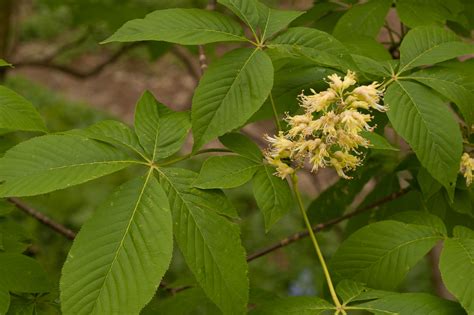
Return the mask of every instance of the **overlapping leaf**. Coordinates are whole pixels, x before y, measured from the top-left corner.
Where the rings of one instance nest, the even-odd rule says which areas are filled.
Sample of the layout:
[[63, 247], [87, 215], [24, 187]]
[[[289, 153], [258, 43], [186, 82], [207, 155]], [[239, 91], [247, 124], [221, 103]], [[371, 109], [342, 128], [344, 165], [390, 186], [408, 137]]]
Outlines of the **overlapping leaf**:
[[61, 306], [64, 314], [111, 314], [116, 313], [137, 314], [154, 295], [162, 277], [168, 268], [172, 254], [172, 220], [167, 198], [162, 189], [150, 170], [147, 176], [135, 179], [122, 185], [114, 193], [82, 228], [71, 249], [63, 269], [61, 283]]
[[335, 311], [335, 307], [328, 302], [317, 297], [301, 297], [290, 297], [272, 300], [256, 307], [256, 309], [249, 314], [268, 315], [316, 315], [329, 314], [329, 310]]
[[455, 34], [448, 30], [434, 26], [421, 26], [410, 31], [405, 37], [400, 46], [400, 67], [399, 73], [402, 73], [413, 68], [418, 66], [437, 63], [460, 56], [474, 53], [474, 45], [467, 43], [461, 41]]
[[83, 183], [122, 169], [136, 162], [128, 157], [121, 151], [109, 145], [86, 138], [72, 135], [49, 135], [31, 139], [21, 143], [8, 151], [0, 161], [0, 188], [0, 196], [28, 196], [41, 194]]
[[232, 151], [248, 158], [258, 163], [262, 161], [263, 157], [262, 153], [259, 147], [251, 140], [247, 137], [239, 133], [230, 133], [218, 138], [220, 142], [225, 146]]
[[0, 86], [0, 129], [30, 131], [35, 131], [46, 132], [46, 127], [41, 117], [31, 103], [13, 91], [3, 86]]
[[210, 66], [202, 78], [194, 94], [192, 108], [192, 121], [194, 140], [194, 151], [210, 140], [242, 126], [261, 106], [269, 94], [273, 84], [273, 67], [270, 59], [265, 53], [258, 49], [241, 48], [232, 51], [223, 56], [220, 60]]
[[8, 291], [26, 293], [41, 293], [48, 292], [51, 288], [47, 275], [37, 261], [30, 257], [15, 253], [0, 253], [0, 285]]
[[159, 179], [168, 196], [173, 214], [175, 237], [188, 266], [207, 295], [225, 314], [243, 314], [247, 308], [248, 295], [247, 265], [244, 251], [241, 244], [239, 228], [222, 216], [221, 204], [208, 195], [196, 195], [196, 188], [192, 188], [191, 184], [198, 175], [186, 169], [159, 169]]
[[398, 81], [389, 87], [385, 95], [385, 102], [391, 107], [387, 114], [394, 128], [412, 147], [421, 163], [435, 179], [442, 183], [452, 194], [459, 169], [459, 162], [462, 151], [462, 137], [456, 121], [453, 115], [441, 99], [431, 92], [428, 88], [413, 82]]
[[267, 232], [271, 227], [274, 224], [283, 216], [290, 211], [293, 205], [293, 196], [287, 181], [281, 179], [274, 175], [274, 170], [271, 166], [263, 165], [257, 171], [253, 180], [253, 191], [257, 204], [263, 215], [265, 220], [265, 228]]
[[165, 158], [179, 151], [183, 144], [190, 127], [189, 113], [185, 112], [173, 112], [164, 105], [158, 102], [151, 93], [147, 91], [142, 96], [138, 102], [135, 112], [135, 129], [140, 142], [153, 161]]
[[299, 11], [281, 10], [270, 8], [265, 5], [258, 2], [259, 20], [258, 26], [259, 24], [261, 35], [261, 40], [264, 41], [274, 35], [278, 32], [285, 28], [294, 20], [303, 14], [304, 12]]
[[406, 274], [434, 245], [441, 237], [439, 233], [431, 227], [401, 223], [396, 221], [381, 221], [367, 226], [353, 233], [339, 248], [331, 260], [331, 269], [334, 275], [342, 279], [352, 279], [366, 283], [369, 287], [380, 289], [394, 289], [403, 279]]
[[440, 269], [443, 281], [448, 290], [456, 297], [470, 315], [474, 312], [474, 302], [473, 298], [474, 294], [474, 231], [457, 225], [454, 230], [454, 237], [445, 240], [443, 250], [440, 259]]
[[246, 41], [242, 29], [237, 22], [226, 16], [219, 13], [198, 9], [185, 9], [177, 8], [155, 11], [149, 14], [143, 19], [137, 19], [129, 21], [125, 24], [110, 37], [103, 42], [130, 42], [151, 40], [160, 41], [165, 41], [185, 45], [194, 45], [225, 41]]

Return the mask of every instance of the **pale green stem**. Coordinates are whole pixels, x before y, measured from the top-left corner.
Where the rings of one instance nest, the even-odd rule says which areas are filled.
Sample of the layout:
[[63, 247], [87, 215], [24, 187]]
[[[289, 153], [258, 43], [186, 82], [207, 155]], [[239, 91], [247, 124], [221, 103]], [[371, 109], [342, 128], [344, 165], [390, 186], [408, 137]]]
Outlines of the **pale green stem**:
[[282, 126], [281, 126], [278, 114], [275, 103], [271, 92], [269, 95], [269, 96], [272, 108], [275, 121], [276, 125], [278, 129], [278, 131], [280, 131], [282, 130]]
[[291, 175], [293, 190], [300, 210], [305, 222], [306, 227], [308, 231], [314, 247], [323, 270], [325, 278], [329, 288], [330, 294], [335, 305], [339, 313], [346, 314], [346, 313], [338, 298], [328, 269], [323, 255], [313, 230], [310, 222], [306, 213], [304, 206], [298, 186], [298, 179], [296, 174]]

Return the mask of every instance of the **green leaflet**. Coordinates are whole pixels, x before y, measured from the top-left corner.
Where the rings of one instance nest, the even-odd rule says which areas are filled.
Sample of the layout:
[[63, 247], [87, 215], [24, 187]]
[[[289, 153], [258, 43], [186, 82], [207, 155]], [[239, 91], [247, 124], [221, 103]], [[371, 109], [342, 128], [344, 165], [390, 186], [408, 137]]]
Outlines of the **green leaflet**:
[[189, 179], [196, 176], [193, 172], [183, 169], [170, 168], [170, 169], [158, 169], [160, 182], [168, 196], [173, 214], [175, 239], [191, 271], [206, 294], [221, 310], [225, 314], [244, 314], [247, 307], [249, 285], [247, 275], [247, 266], [245, 252], [241, 245], [239, 227], [219, 214], [220, 204], [211, 199], [205, 199], [207, 206], [203, 206], [202, 199], [210, 196], [203, 196], [199, 199], [195, 198], [194, 189], [189, 186]]
[[333, 34], [336, 38], [342, 38], [355, 35], [362, 35], [375, 38], [378, 34], [385, 21], [385, 18], [392, 3], [392, 0], [378, 0], [374, 1], [371, 1], [351, 7], [338, 21], [334, 29]]
[[185, 112], [174, 112], [170, 110], [164, 105], [158, 102], [151, 93], [147, 91], [141, 97], [137, 104], [135, 112], [135, 129], [141, 144], [149, 155], [152, 161], [154, 161], [168, 157], [180, 150], [184, 142], [190, 128], [189, 113]]
[[209, 158], [204, 162], [199, 175], [194, 184], [195, 187], [206, 189], [215, 188], [232, 188], [240, 186], [249, 181], [260, 166], [260, 164], [254, 161], [238, 155], [228, 155], [224, 156], [214, 156]]
[[439, 265], [443, 281], [446, 287], [459, 301], [470, 315], [474, 312], [474, 299], [473, 301], [474, 292], [474, 231], [468, 229], [463, 227], [457, 226], [454, 230], [454, 237], [445, 240], [443, 250], [440, 259]]
[[6, 60], [0, 59], [0, 67], [7, 67], [5, 66], [11, 67], [12, 65], [5, 61]]
[[434, 64], [463, 55], [474, 53], [474, 45], [463, 42], [451, 31], [435, 26], [422, 26], [411, 30], [405, 37], [400, 46], [400, 67], [399, 74], [418, 66], [430, 64]]
[[3, 86], [0, 86], [0, 129], [28, 131], [35, 131], [46, 132], [47, 130], [43, 121], [39, 114], [31, 103], [13, 91]]
[[406, 274], [434, 245], [441, 237], [439, 233], [431, 227], [401, 223], [396, 221], [381, 221], [364, 227], [350, 235], [339, 248], [331, 260], [330, 268], [334, 276], [340, 279], [352, 279], [366, 283], [370, 287], [378, 289], [394, 289], [403, 279]]
[[425, 168], [421, 167], [417, 175], [417, 181], [423, 194], [425, 200], [427, 200], [431, 197], [441, 189], [441, 184], [433, 178]]
[[287, 181], [280, 178], [274, 175], [274, 168], [267, 165], [260, 166], [255, 175], [253, 181], [253, 192], [258, 206], [264, 216], [265, 224], [265, 230], [268, 232], [273, 225], [287, 213], [291, 210], [294, 203], [293, 196]]
[[[255, 310], [249, 314], [262, 315], [318, 315], [334, 313], [335, 308], [333, 305], [326, 301], [317, 297], [301, 297], [291, 297], [276, 299], [272, 299], [272, 300], [257, 306]], [[331, 309], [331, 313], [327, 311]]]
[[8, 290], [4, 285], [0, 283], [0, 314], [6, 314], [9, 308], [10, 304], [10, 294]]
[[386, 291], [376, 290], [368, 288], [362, 283], [347, 279], [338, 282], [336, 289], [337, 295], [341, 298], [344, 305], [355, 302], [360, 301], [376, 299], [384, 297], [390, 295], [396, 294], [397, 293]]
[[452, 6], [453, 0], [448, 4], [442, 0], [397, 0], [396, 4], [397, 12], [402, 22], [411, 28], [423, 25], [436, 24], [440, 25], [448, 19], [453, 16], [453, 13], [449, 10], [455, 8]]
[[47, 292], [52, 288], [44, 271], [37, 261], [30, 257], [15, 253], [6, 253], [0, 252], [0, 286], [1, 286], [9, 291], [25, 293], [42, 293]]
[[273, 84], [273, 67], [270, 59], [267, 54], [258, 49], [241, 48], [229, 52], [208, 68], [195, 91], [192, 103], [192, 121], [194, 140], [193, 152], [197, 150], [210, 140], [242, 126], [261, 106], [269, 94]]
[[122, 169], [137, 162], [127, 157], [126, 154], [109, 145], [85, 138], [71, 135], [46, 135], [23, 142], [9, 150], [0, 161], [0, 183], [0, 197], [11, 196], [29, 196], [41, 194], [83, 183]]
[[462, 150], [462, 137], [457, 123], [453, 115], [443, 101], [427, 88], [416, 83], [405, 81], [398, 81], [388, 87], [385, 96], [385, 103], [389, 105], [390, 109], [387, 114], [394, 128], [412, 147], [421, 163], [435, 179], [441, 183], [452, 195], [459, 167], [459, 163]]
[[61, 285], [61, 306], [64, 314], [138, 314], [154, 295], [159, 284], [171, 261], [173, 247], [171, 214], [167, 197], [150, 170], [147, 175], [128, 182], [119, 187], [105, 203], [98, 209], [90, 220], [85, 223], [74, 242], [62, 271]]
[[258, 163], [261, 163], [263, 159], [262, 151], [254, 142], [247, 137], [239, 133], [230, 133], [223, 136], [219, 137], [220, 142], [226, 147], [232, 151], [250, 159]]
[[81, 130], [73, 130], [67, 134], [77, 135], [105, 142], [130, 150], [143, 157], [144, 157], [144, 151], [140, 144], [137, 135], [128, 126], [121, 122], [112, 120], [104, 120]]
[[4, 251], [10, 253], [22, 253], [28, 248], [31, 243], [31, 235], [25, 230], [23, 226], [19, 224], [9, 216], [5, 217], [0, 217], [0, 233], [2, 237], [1, 243]]
[[399, 151], [399, 149], [391, 145], [384, 136], [378, 134], [374, 132], [363, 131], [362, 130], [361, 135], [362, 136], [368, 140], [369, 140], [370, 144], [369, 148], [373, 150], [382, 150], [395, 151]]
[[280, 31], [285, 28], [294, 20], [303, 14], [304, 12], [300, 11], [280, 10], [270, 8], [265, 5], [261, 3], [257, 3], [259, 14], [259, 24], [261, 35], [261, 40], [264, 41], [271, 37]]
[[242, 28], [235, 21], [228, 17], [219, 13], [198, 9], [177, 9], [158, 10], [149, 14], [143, 19], [137, 19], [129, 21], [102, 43], [117, 42], [130, 42], [150, 40], [170, 42], [185, 45], [195, 45], [226, 41], [248, 41], [244, 36]]
[[393, 220], [403, 222], [409, 224], [421, 225], [425, 226], [430, 227], [441, 235], [447, 236], [447, 231], [445, 226], [442, 220], [438, 216], [431, 214], [427, 212], [419, 211], [402, 211], [397, 213], [390, 217], [390, 220]]
[[241, 19], [245, 24], [249, 26], [252, 32], [256, 37], [258, 25], [260, 20], [258, 8], [258, 1], [254, 0], [218, 0], [218, 4], [219, 3], [225, 6], [229, 9]]
[[392, 294], [376, 300], [357, 305], [354, 309], [365, 310], [381, 315], [385, 314], [408, 315], [420, 314], [441, 315], [460, 315], [464, 314], [463, 310], [457, 303], [439, 298], [425, 293], [403, 293], [401, 294]]
[[446, 97], [458, 106], [468, 126], [474, 125], [474, 106], [472, 106], [472, 101], [474, 98], [474, 93], [469, 87], [469, 78], [461, 75], [461, 74], [446, 68], [429, 68], [411, 74], [403, 79], [413, 79], [431, 88]]
[[352, 61], [348, 51], [343, 44], [327, 33], [315, 29], [303, 27], [290, 28], [272, 40], [269, 44], [269, 49], [275, 49], [282, 53], [292, 57], [296, 57], [301, 58], [301, 56], [305, 57], [315, 63], [322, 65], [336, 68], [344, 71], [347, 69], [353, 69], [354, 64]]

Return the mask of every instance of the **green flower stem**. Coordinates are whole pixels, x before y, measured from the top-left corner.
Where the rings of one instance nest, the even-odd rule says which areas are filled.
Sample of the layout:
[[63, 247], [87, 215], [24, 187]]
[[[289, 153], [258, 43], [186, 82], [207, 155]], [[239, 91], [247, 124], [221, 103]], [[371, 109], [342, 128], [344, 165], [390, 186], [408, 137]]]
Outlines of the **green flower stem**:
[[278, 129], [278, 131], [282, 130], [282, 126], [281, 126], [277, 110], [276, 111], [276, 106], [271, 92], [269, 95], [269, 97], [271, 104], [275, 121], [275, 123]]
[[346, 314], [343, 307], [340, 302], [336, 294], [333, 283], [323, 255], [320, 248], [308, 217], [305, 210], [301, 196], [298, 186], [298, 176], [294, 173], [291, 177], [293, 190], [298, 203], [299, 208], [304, 219], [306, 227], [308, 231], [323, 270], [329, 289], [332, 299], [337, 309], [337, 313]]
[[206, 149], [200, 150], [195, 153], [191, 153], [178, 157], [175, 159], [167, 161], [163, 163], [160, 163], [159, 166], [166, 166], [177, 163], [190, 158], [193, 156], [206, 153], [219, 152], [231, 152], [230, 150], [222, 148], [208, 148], [210, 149]]

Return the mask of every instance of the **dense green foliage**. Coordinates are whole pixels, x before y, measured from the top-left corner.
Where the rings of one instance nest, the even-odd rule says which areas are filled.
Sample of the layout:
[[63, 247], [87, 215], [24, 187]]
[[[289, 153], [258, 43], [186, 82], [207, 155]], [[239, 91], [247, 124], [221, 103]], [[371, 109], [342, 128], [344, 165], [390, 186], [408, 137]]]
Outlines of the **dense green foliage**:
[[[454, 0], [433, 1], [391, 0], [316, 2], [308, 12], [273, 9], [258, 0], [219, 0], [216, 11], [193, 8], [167, 8], [127, 22], [102, 43], [156, 41], [190, 46], [230, 41], [225, 54], [211, 61], [194, 92], [190, 111], [173, 111], [146, 90], [136, 104], [133, 127], [112, 119], [87, 119], [87, 127], [78, 123], [58, 127], [44, 112], [9, 87], [0, 85], [0, 199], [0, 235], [0, 314], [298, 314], [474, 314], [474, 190], [459, 172], [463, 152], [470, 153], [474, 118], [474, 59], [462, 61], [456, 58], [474, 53], [474, 46], [465, 38], [474, 27], [471, 1]], [[366, 162], [351, 174], [352, 180], [341, 179], [304, 207], [295, 175], [291, 181], [275, 176], [259, 145], [240, 131], [244, 126], [274, 117], [276, 129], [289, 129], [284, 113], [299, 114], [298, 97], [302, 89], [326, 90], [328, 73], [344, 74], [351, 69], [362, 83], [382, 82], [387, 113], [373, 113], [377, 131], [361, 133], [373, 145], [363, 151]], [[83, 189], [91, 185], [90, 195], [108, 195], [85, 204], [99, 206], [79, 230], [60, 272], [44, 271], [45, 258], [33, 259], [34, 252], [28, 251], [29, 237], [17, 220], [13, 205], [20, 198], [52, 193], [47, 199]], [[315, 230], [329, 229], [345, 219], [349, 221], [323, 243], [324, 256], [329, 257], [327, 267], [311, 231], [321, 269], [310, 247], [297, 247], [290, 255], [298, 268], [312, 270], [310, 277], [321, 284], [314, 291], [291, 292], [289, 279], [305, 276], [299, 269], [294, 276], [268, 266], [268, 260], [253, 270], [248, 263], [257, 258], [249, 248], [259, 247], [272, 237], [280, 237], [300, 226], [300, 218], [292, 222], [294, 209], [299, 208], [307, 225], [321, 223]], [[435, 288], [413, 288], [406, 282], [422, 264], [430, 251], [442, 242], [439, 265], [428, 267], [441, 273], [442, 283], [453, 296], [453, 302], [434, 295]], [[69, 4], [70, 15], [89, 7], [111, 28], [118, 27], [113, 12], [105, 12], [100, 2], [86, 1], [82, 4]], [[376, 40], [390, 9], [402, 22], [399, 33], [386, 26], [391, 42], [384, 46]], [[144, 11], [151, 4], [128, 1], [117, 12], [127, 12], [127, 6]], [[106, 186], [92, 183], [73, 187], [117, 172]], [[308, 235], [304, 232], [280, 243], [279, 248]], [[185, 144], [190, 131], [194, 140], [192, 149]], [[57, 1], [47, 1], [43, 5], [52, 10]], [[218, 139], [222, 146], [209, 148], [209, 143]], [[259, 208], [258, 220], [248, 209]], [[27, 200], [42, 205], [41, 196]], [[219, 152], [202, 162], [201, 155]], [[62, 123], [73, 118], [56, 115]], [[0, 67], [9, 67], [8, 62], [0, 59]], [[284, 226], [277, 236], [271, 232]], [[243, 191], [247, 198], [235, 197]]]

